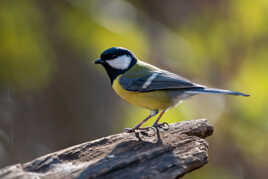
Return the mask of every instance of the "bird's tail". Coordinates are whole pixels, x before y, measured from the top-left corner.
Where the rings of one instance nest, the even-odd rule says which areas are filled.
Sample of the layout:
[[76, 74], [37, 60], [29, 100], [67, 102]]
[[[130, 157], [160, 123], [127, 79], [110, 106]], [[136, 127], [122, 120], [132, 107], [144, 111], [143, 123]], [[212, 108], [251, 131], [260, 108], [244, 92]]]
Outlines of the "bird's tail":
[[245, 96], [250, 96], [249, 94], [245, 94], [240, 92], [238, 92], [227, 90], [212, 88], [195, 88], [197, 89], [192, 89], [186, 92], [189, 94], [203, 94], [201, 93], [206, 94], [221, 94], [230, 95]]

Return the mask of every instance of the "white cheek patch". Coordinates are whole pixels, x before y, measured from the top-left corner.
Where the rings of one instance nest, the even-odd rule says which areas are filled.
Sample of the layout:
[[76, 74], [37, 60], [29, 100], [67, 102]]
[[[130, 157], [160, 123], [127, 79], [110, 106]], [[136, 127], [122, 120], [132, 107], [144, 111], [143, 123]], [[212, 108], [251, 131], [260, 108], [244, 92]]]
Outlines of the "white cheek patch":
[[127, 55], [123, 55], [111, 60], [109, 60], [105, 61], [112, 67], [116, 69], [122, 70], [126, 70], [129, 66], [131, 62], [131, 57], [130, 57]]

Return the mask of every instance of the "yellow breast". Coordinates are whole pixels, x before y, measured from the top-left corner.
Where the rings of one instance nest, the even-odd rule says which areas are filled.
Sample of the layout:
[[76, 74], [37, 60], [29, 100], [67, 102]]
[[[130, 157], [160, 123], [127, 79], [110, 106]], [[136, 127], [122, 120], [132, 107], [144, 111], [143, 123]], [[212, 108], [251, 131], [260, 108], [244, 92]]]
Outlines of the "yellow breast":
[[138, 92], [128, 91], [122, 88], [122, 87], [119, 82], [120, 76], [118, 76], [114, 81], [112, 86], [116, 93], [122, 98], [128, 102], [135, 105], [149, 109], [154, 110], [159, 110], [168, 108], [168, 107], [173, 105], [172, 99], [171, 98], [168, 94], [167, 91], [162, 91], [142, 92]]

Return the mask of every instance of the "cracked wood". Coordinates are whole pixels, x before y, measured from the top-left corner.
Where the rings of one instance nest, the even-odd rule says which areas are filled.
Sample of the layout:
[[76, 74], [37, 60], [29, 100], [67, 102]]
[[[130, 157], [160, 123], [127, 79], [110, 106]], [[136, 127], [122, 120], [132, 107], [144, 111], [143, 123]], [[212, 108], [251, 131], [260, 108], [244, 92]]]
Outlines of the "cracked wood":
[[195, 169], [200, 168], [208, 162], [208, 145], [204, 138], [213, 134], [213, 126], [204, 119], [199, 119], [171, 124], [167, 131], [161, 129], [152, 136], [147, 136], [140, 133], [136, 134], [121, 133], [105, 137], [89, 142], [84, 143], [53, 153], [41, 157], [27, 163], [10, 166], [0, 169], [0, 178], [12, 179], [55, 178], [77, 178], [81, 179], [86, 178], [126, 178], [130, 179], [139, 178], [179, 178]]

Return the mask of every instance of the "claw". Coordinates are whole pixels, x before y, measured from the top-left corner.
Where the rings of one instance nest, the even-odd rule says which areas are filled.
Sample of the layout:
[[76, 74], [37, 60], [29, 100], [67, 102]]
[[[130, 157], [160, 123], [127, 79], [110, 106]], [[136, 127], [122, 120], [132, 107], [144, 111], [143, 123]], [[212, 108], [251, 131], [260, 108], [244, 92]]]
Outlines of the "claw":
[[139, 129], [131, 128], [125, 128], [124, 131], [128, 133], [136, 133], [136, 134], [140, 132], [140, 134], [141, 134], [147, 137], [151, 137], [155, 135], [156, 133], [156, 129], [152, 127], [148, 127], [144, 128], [137, 128]]
[[147, 127], [145, 128], [140, 128], [141, 134], [145, 136], [150, 137], [154, 136], [156, 133], [155, 128], [151, 127]]
[[136, 129], [132, 128], [126, 128], [123, 130], [127, 133], [131, 133], [136, 132]]
[[169, 124], [167, 122], [163, 122], [163, 123], [153, 125], [152, 127], [164, 129], [162, 130], [168, 130], [169, 128]]
[[151, 127], [146, 127], [144, 128], [125, 128], [124, 131], [128, 133], [139, 132], [143, 133], [147, 132], [151, 132], [149, 131], [154, 129]]
[[160, 124], [160, 128], [165, 129], [163, 130], [168, 130], [169, 128], [169, 124], [166, 122], [164, 122]]
[[151, 133], [146, 131], [141, 131], [141, 134], [147, 137], [153, 137], [155, 134], [155, 132]]

